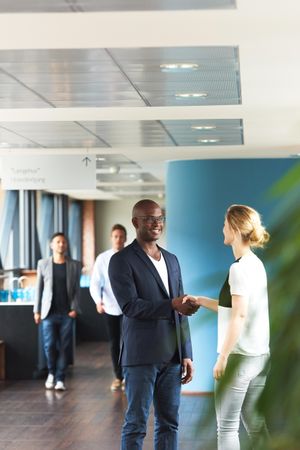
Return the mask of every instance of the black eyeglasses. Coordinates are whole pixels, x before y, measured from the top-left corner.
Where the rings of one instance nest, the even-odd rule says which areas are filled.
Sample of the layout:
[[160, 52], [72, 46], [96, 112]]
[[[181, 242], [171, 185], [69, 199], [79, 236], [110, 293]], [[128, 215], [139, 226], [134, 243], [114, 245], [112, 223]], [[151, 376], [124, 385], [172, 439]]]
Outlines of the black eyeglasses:
[[166, 219], [165, 216], [136, 216], [136, 218], [139, 218], [143, 220], [146, 224], [163, 223], [164, 223]]

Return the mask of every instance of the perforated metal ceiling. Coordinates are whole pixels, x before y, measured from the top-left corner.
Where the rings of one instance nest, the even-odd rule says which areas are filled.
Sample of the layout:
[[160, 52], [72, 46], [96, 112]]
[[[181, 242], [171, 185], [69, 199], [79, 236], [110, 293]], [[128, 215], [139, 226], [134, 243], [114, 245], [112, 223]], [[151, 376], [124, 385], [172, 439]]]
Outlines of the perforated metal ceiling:
[[[62, 50], [22, 50], [0, 51], [0, 108], [76, 107], [91, 106], [97, 107], [116, 106], [171, 106], [196, 105], [237, 104], [241, 102], [238, 50], [234, 47], [172, 47], [174, 48], [90, 49]], [[164, 69], [166, 63], [194, 63], [195, 69]], [[196, 97], [179, 96], [183, 95], [196, 95]]]
[[150, 147], [183, 146], [220, 145], [241, 145], [243, 141], [242, 121], [238, 120], [222, 119], [224, 120], [201, 120], [145, 121], [133, 121], [71, 122], [22, 122], [0, 123], [0, 148], [19, 147], [29, 148], [33, 147], [60, 148], [127, 147]]
[[235, 7], [235, 0], [146, 0], [38, 0], [1, 0], [0, 5], [0, 12], [73, 12], [104, 11], [120, 11], [125, 10], [129, 11], [136, 10], [173, 10], [196, 9], [230, 9]]

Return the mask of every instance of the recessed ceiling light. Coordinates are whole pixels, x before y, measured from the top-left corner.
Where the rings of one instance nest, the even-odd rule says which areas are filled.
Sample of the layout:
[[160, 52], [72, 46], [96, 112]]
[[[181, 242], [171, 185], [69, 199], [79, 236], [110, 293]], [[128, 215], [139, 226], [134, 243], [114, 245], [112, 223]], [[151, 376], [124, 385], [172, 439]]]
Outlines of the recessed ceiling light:
[[160, 64], [160, 68], [163, 70], [194, 70], [198, 68], [199, 66], [198, 64], [194, 63], [166, 63], [164, 64]]
[[110, 170], [108, 171], [112, 174], [118, 174], [120, 170], [120, 167], [116, 165], [111, 165], [108, 170]]
[[209, 95], [205, 92], [196, 92], [192, 93], [176, 93], [175, 96], [181, 98], [193, 98], [206, 97]]
[[190, 127], [195, 130], [210, 130], [218, 128], [214, 125], [206, 125], [200, 126], [202, 125], [197, 126], [198, 125]]
[[220, 141], [220, 139], [199, 139], [198, 142], [203, 143], [215, 143]]

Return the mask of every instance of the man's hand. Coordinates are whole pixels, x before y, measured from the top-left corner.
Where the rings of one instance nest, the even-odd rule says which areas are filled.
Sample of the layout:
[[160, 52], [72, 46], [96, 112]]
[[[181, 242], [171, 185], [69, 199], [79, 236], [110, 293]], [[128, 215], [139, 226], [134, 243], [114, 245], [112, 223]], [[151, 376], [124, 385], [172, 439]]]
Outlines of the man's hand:
[[98, 313], [101, 314], [105, 313], [105, 309], [102, 302], [96, 304], [96, 308]]
[[38, 313], [34, 313], [34, 322], [38, 325], [41, 321], [41, 315]]
[[77, 312], [75, 310], [71, 310], [68, 314], [68, 316], [74, 319], [77, 317]]
[[184, 315], [189, 316], [195, 313], [199, 308], [199, 306], [191, 303], [188, 299], [184, 303], [183, 300], [186, 296], [187, 295], [182, 295], [182, 296], [172, 299], [172, 307], [178, 312]]
[[192, 360], [188, 358], [184, 358], [182, 362], [182, 375], [181, 382], [182, 384], [186, 384], [190, 382], [191, 381], [193, 377], [194, 369]]

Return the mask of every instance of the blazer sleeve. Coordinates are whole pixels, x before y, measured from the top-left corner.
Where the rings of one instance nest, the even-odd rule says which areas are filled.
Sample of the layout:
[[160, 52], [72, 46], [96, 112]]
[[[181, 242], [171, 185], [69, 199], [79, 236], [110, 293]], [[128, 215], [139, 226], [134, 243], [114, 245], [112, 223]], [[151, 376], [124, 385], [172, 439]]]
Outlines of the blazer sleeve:
[[44, 281], [42, 271], [42, 261], [40, 260], [38, 261], [37, 270], [37, 278], [35, 292], [35, 298], [33, 312], [36, 313], [41, 313], [41, 307], [42, 295], [44, 287]]
[[124, 315], [131, 318], [151, 320], [164, 319], [171, 319], [173, 310], [171, 302], [169, 298], [164, 298], [155, 291], [147, 299], [143, 297], [143, 292], [142, 279], [138, 280], [136, 279], [137, 275], [132, 269], [126, 257], [125, 258], [121, 252], [118, 252], [111, 257], [109, 265], [109, 276], [113, 292]]
[[[182, 358], [188, 358], [192, 359], [193, 358], [192, 351], [192, 346], [190, 333], [189, 322], [188, 317], [183, 315], [179, 315], [178, 314], [180, 323], [181, 341]], [[180, 276], [179, 285], [179, 296], [183, 295], [184, 292], [183, 289], [182, 277], [179, 263], [177, 259], [178, 258], [176, 258], [179, 269]]]
[[80, 283], [81, 271], [82, 265], [80, 261], [73, 260], [74, 268], [74, 273], [73, 271], [74, 279], [72, 280], [73, 288], [73, 295], [71, 301], [71, 310], [75, 310], [77, 313], [81, 313], [80, 302]]
[[182, 315], [181, 315], [179, 319], [180, 320], [181, 336], [182, 357], [183, 358], [188, 358], [193, 359], [192, 350], [192, 345], [190, 333], [189, 322], [187, 317]]

